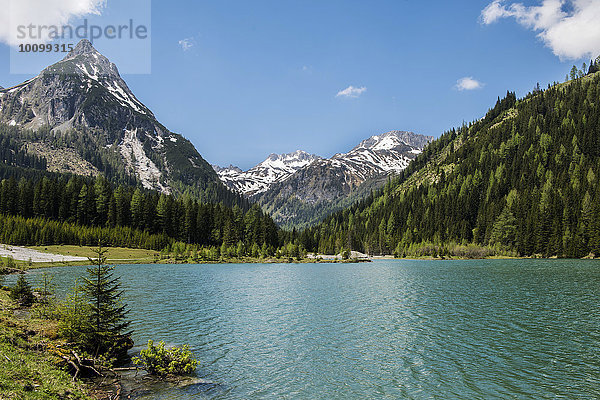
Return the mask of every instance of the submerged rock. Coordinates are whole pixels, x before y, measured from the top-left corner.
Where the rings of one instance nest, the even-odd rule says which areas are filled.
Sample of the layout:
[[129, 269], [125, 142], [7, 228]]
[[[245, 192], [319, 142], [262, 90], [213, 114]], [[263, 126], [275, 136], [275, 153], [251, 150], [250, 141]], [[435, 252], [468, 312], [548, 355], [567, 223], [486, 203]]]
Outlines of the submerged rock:
[[140, 370], [123, 371], [119, 373], [119, 383], [121, 387], [121, 394], [122, 398], [135, 398], [144, 395], [171, 389], [183, 389], [199, 385], [218, 386], [218, 383], [200, 378], [195, 376], [173, 376], [161, 377], [150, 375], [145, 371], [140, 369]]

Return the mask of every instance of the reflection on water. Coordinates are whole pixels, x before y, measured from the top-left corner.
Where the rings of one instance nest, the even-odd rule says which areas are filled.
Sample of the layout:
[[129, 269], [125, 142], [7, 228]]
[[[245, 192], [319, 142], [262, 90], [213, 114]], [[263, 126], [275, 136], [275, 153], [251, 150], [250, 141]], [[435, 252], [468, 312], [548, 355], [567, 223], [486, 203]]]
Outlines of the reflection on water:
[[[596, 261], [488, 260], [484, 261], [379, 261], [371, 264], [235, 265], [138, 265], [117, 267], [117, 275], [121, 275], [135, 330], [134, 340], [141, 348], [149, 338], [173, 344], [190, 344], [199, 361], [198, 375], [216, 384], [195, 384], [185, 388], [157, 390], [143, 398], [158, 399], [404, 398], [408, 399], [441, 398], [521, 398], [600, 398], [600, 263]], [[82, 266], [52, 269], [61, 292], [86, 270]]]

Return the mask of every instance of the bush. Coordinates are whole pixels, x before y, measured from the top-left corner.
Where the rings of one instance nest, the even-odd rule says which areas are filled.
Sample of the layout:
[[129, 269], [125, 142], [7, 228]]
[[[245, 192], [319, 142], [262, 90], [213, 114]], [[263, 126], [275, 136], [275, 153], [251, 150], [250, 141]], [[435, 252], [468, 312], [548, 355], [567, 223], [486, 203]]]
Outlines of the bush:
[[147, 372], [152, 375], [164, 376], [171, 375], [189, 375], [196, 371], [197, 362], [193, 357], [188, 345], [180, 347], [174, 347], [169, 349], [165, 349], [165, 343], [162, 341], [155, 346], [152, 340], [149, 340], [147, 348], [142, 350], [139, 357], [135, 357], [133, 360], [136, 365], [142, 365]]
[[21, 305], [24, 306], [30, 306], [34, 302], [35, 298], [32, 291], [31, 287], [25, 278], [24, 274], [20, 274], [15, 286], [11, 289], [10, 293], [10, 297]]
[[65, 300], [60, 302], [58, 307], [59, 319], [59, 335], [68, 342], [78, 345], [87, 341], [86, 336], [89, 330], [88, 328], [90, 311], [90, 306], [86, 300], [80, 286], [75, 286]]
[[0, 270], [4, 273], [8, 273], [13, 272], [16, 268], [17, 270], [17, 265], [15, 261], [12, 257], [9, 256], [9, 257], [2, 259], [2, 263], [0, 263]]
[[345, 260], [349, 260], [351, 254], [349, 250], [343, 250], [341, 254], [342, 255], [342, 259]]

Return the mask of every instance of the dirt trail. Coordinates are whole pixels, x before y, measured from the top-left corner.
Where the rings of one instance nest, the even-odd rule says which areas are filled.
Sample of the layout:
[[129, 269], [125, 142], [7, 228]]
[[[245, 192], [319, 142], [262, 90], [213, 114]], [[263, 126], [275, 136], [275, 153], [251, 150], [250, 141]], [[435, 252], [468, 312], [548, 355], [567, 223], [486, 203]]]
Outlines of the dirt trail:
[[33, 262], [59, 262], [82, 261], [87, 261], [87, 257], [68, 256], [43, 252], [23, 247], [0, 244], [0, 257], [11, 257], [16, 260], [25, 261], [31, 260]]

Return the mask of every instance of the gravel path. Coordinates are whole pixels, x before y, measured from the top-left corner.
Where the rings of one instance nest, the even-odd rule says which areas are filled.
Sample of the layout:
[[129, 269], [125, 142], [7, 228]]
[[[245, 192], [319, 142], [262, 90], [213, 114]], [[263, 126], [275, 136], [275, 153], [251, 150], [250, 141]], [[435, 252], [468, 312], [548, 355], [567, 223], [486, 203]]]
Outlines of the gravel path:
[[0, 257], [11, 257], [16, 260], [25, 261], [31, 260], [33, 262], [58, 262], [81, 261], [87, 261], [87, 257], [68, 256], [42, 252], [35, 250], [17, 246], [5, 245], [0, 244]]

